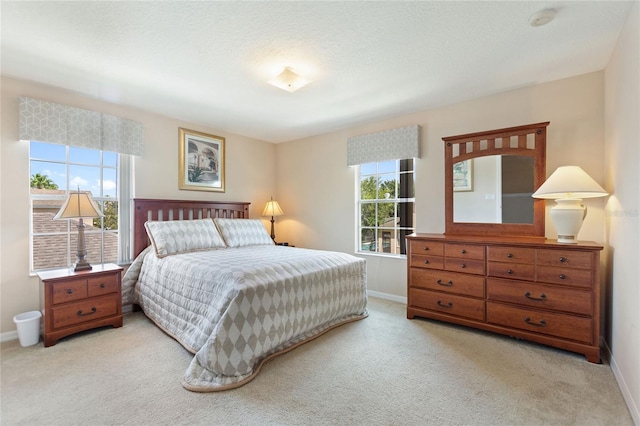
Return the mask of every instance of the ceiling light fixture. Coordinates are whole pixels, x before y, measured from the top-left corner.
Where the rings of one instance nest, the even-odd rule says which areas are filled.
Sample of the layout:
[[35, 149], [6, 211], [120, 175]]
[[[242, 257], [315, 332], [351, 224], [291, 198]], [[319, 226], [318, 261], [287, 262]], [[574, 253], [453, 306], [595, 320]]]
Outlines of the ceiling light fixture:
[[555, 16], [556, 12], [554, 9], [546, 9], [533, 14], [530, 18], [529, 22], [532, 27], [539, 27], [547, 24], [553, 20]]
[[286, 67], [280, 74], [273, 79], [269, 81], [269, 83], [281, 89], [285, 90], [289, 92], [293, 92], [303, 87], [312, 81], [307, 79], [293, 71], [290, 67]]

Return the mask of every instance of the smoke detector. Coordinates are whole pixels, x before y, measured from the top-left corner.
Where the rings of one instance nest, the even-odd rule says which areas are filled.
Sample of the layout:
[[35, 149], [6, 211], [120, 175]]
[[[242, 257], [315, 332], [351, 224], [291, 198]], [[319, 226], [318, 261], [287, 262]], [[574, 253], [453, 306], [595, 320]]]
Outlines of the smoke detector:
[[545, 25], [552, 21], [554, 19], [556, 12], [554, 9], [545, 9], [534, 14], [530, 17], [529, 22], [532, 27], [537, 27]]

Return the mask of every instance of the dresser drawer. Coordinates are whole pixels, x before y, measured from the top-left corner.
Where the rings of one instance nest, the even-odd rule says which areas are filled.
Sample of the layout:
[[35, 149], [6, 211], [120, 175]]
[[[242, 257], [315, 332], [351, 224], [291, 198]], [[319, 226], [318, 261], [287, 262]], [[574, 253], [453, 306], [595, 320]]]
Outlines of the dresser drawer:
[[99, 296], [107, 294], [114, 293], [118, 290], [118, 277], [112, 274], [99, 277], [89, 278], [87, 281], [88, 297], [92, 297]]
[[537, 265], [562, 267], [580, 269], [585, 269], [590, 270], [594, 265], [592, 264], [593, 257], [591, 252], [583, 252], [564, 250], [558, 250], [538, 249], [536, 255], [536, 261]]
[[412, 254], [427, 254], [431, 256], [444, 256], [444, 243], [438, 242], [429, 241], [421, 240], [410, 240], [410, 246]]
[[444, 269], [444, 258], [440, 256], [434, 256], [418, 254], [412, 254], [410, 260], [410, 267], [416, 267], [441, 270]]
[[535, 278], [535, 268], [533, 264], [506, 263], [504, 262], [488, 262], [487, 266], [488, 268], [487, 275], [495, 277], [500, 277], [521, 280], [533, 281]]
[[412, 306], [424, 309], [472, 319], [480, 321], [484, 321], [485, 313], [485, 302], [482, 300], [463, 297], [450, 294], [435, 292], [420, 289], [410, 288], [410, 298]]
[[97, 319], [116, 315], [118, 312], [118, 297], [117, 296], [108, 296], [97, 298], [89, 299], [52, 309], [52, 324], [54, 329], [56, 329], [89, 321], [93, 321]]
[[499, 301], [539, 308], [561, 311], [589, 316], [592, 312], [593, 307], [592, 303], [592, 293], [589, 291], [578, 290], [527, 282], [511, 281], [496, 279], [487, 279], [487, 300], [492, 301]]
[[487, 302], [487, 322], [497, 325], [525, 330], [538, 333], [582, 342], [592, 344], [592, 320], [588, 318], [573, 316], [568, 314], [541, 311], [530, 309], [513, 307], [491, 302]]
[[487, 260], [489, 261], [510, 262], [524, 264], [535, 264], [535, 249], [517, 247], [487, 246]]
[[591, 288], [592, 284], [592, 270], [573, 269], [558, 267], [546, 267], [538, 266], [536, 269], [536, 281], [541, 282], [560, 284], [587, 288]]
[[409, 280], [410, 286], [423, 289], [440, 291], [482, 298], [484, 297], [484, 277], [445, 271], [432, 271], [424, 269], [410, 268], [409, 273]]
[[445, 270], [456, 272], [461, 272], [471, 274], [484, 275], [485, 271], [485, 263], [483, 260], [465, 259], [459, 259], [446, 257], [445, 260]]
[[457, 243], [446, 243], [445, 246], [445, 257], [452, 257], [464, 259], [475, 259], [479, 260], [484, 261], [485, 257], [485, 246], [483, 245], [455, 244]]
[[78, 279], [76, 280], [71, 280], [52, 284], [52, 304], [56, 305], [86, 298], [87, 296], [87, 279]]

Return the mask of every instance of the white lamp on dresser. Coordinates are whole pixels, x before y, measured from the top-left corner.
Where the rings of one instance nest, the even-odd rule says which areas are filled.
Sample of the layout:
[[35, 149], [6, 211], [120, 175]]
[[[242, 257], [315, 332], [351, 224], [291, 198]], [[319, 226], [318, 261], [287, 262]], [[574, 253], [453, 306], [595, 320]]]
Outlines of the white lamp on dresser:
[[588, 210], [582, 203], [582, 199], [589, 198], [602, 197], [609, 194], [579, 166], [562, 166], [556, 170], [531, 197], [542, 199], [552, 199], [556, 201], [556, 205], [551, 209], [550, 214], [558, 235], [558, 243], [577, 243], [577, 236]]

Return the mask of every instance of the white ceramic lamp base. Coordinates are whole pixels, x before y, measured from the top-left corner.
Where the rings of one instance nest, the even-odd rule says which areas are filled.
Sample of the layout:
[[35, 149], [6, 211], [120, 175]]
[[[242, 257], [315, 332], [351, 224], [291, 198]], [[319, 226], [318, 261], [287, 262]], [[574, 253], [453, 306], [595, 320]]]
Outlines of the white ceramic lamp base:
[[574, 244], [578, 241], [577, 236], [587, 212], [586, 207], [582, 205], [582, 199], [556, 199], [556, 205], [551, 208], [550, 215], [558, 235], [557, 241], [560, 243], [569, 243]]

